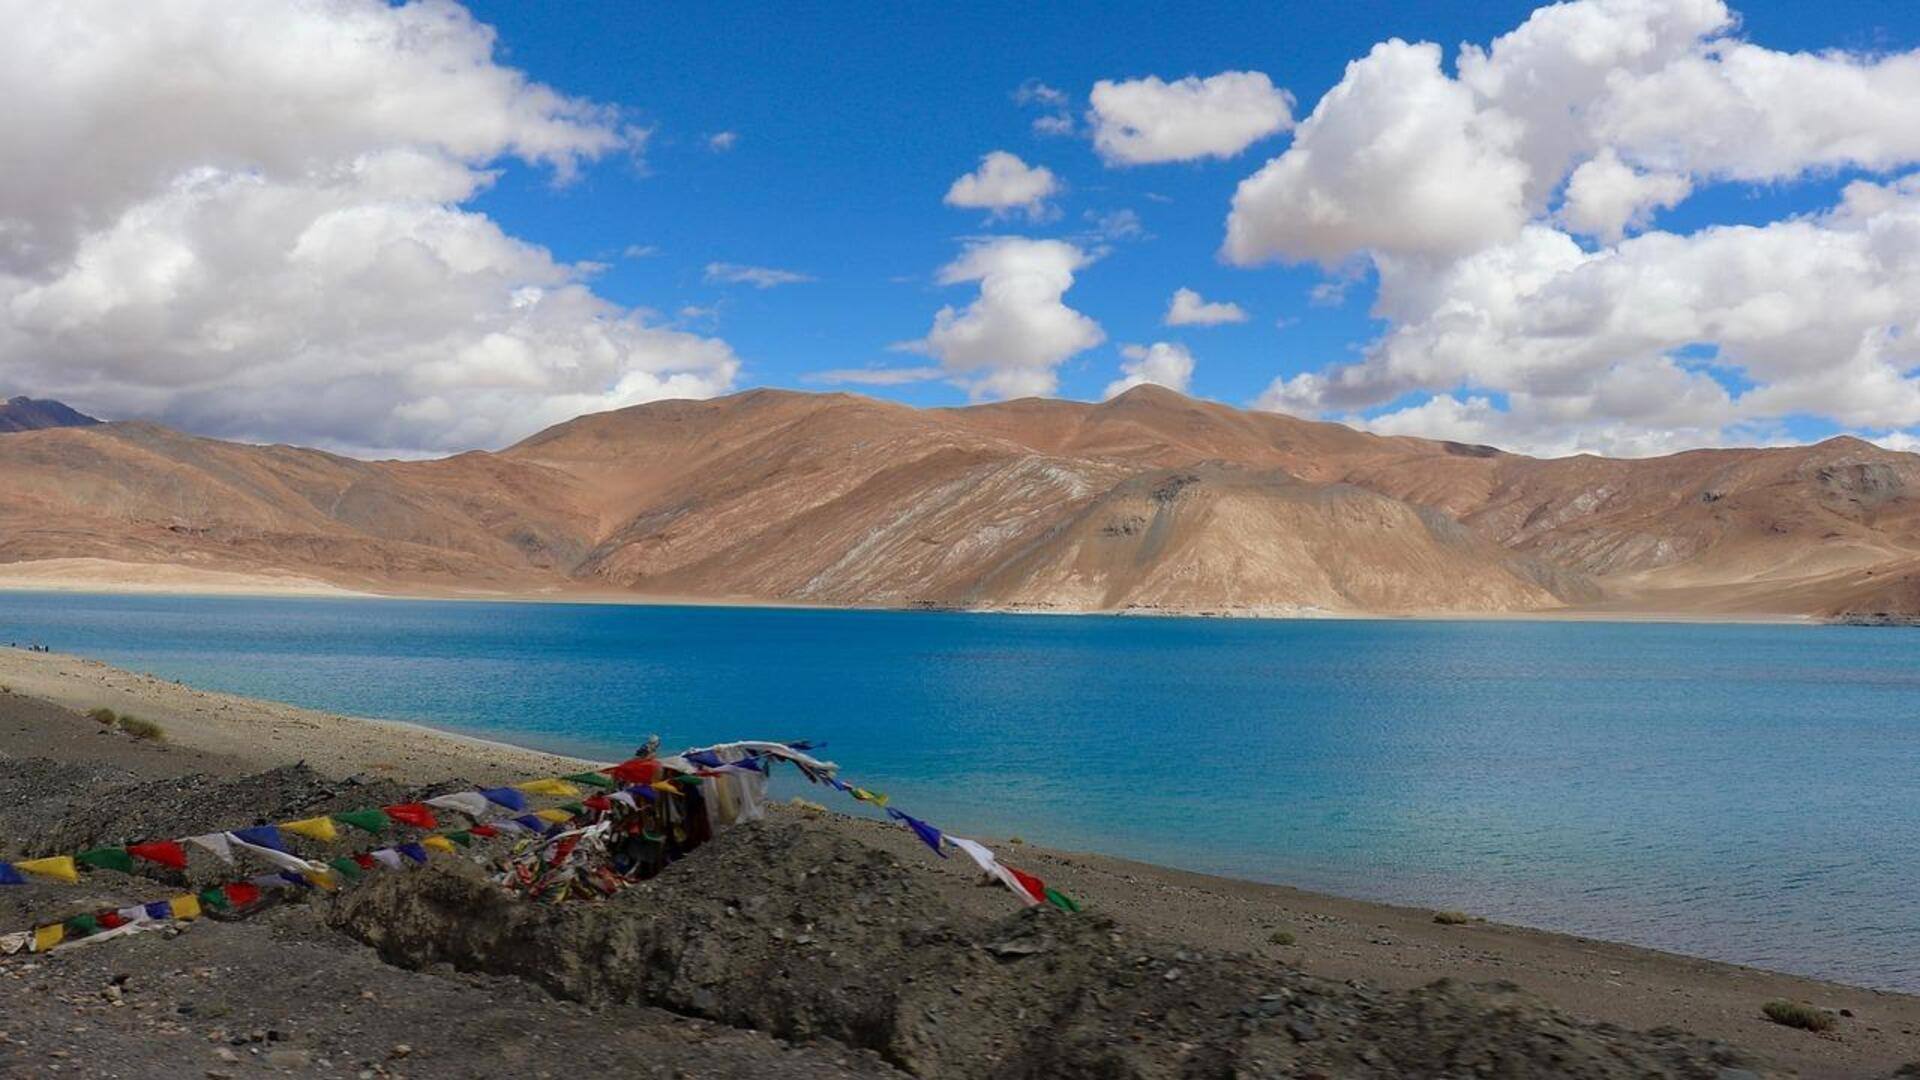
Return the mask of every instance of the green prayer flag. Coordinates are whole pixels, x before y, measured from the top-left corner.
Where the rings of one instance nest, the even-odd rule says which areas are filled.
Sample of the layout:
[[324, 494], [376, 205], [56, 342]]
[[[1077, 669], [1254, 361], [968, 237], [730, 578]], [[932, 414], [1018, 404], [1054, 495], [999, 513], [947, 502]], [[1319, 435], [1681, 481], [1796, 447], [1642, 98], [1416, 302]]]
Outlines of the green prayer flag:
[[446, 838], [455, 843], [463, 847], [470, 846], [473, 839], [471, 832], [464, 830], [445, 833]]
[[1051, 887], [1045, 889], [1045, 895], [1048, 902], [1060, 910], [1068, 912], [1081, 912], [1081, 906], [1069, 896]]
[[227, 910], [231, 907], [228, 899], [222, 890], [216, 887], [208, 889], [197, 895], [202, 905], [209, 908], [220, 910]]
[[693, 775], [684, 775], [671, 778], [676, 783], [691, 786], [699, 786], [704, 782], [704, 778]]
[[93, 915], [83, 914], [71, 918], [63, 924], [68, 937], [85, 937], [97, 932], [101, 929], [100, 925]]
[[586, 809], [583, 804], [576, 802], [561, 803], [558, 808], [576, 816], [585, 815]]
[[101, 869], [110, 869], [128, 873], [133, 871], [132, 857], [126, 849], [117, 847], [102, 847], [80, 852], [75, 857], [78, 862]]
[[333, 814], [332, 818], [337, 822], [374, 834], [382, 832], [391, 825], [391, 820], [381, 809], [351, 811]]
[[341, 857], [329, 861], [328, 865], [346, 879], [350, 881], [360, 880], [363, 873], [362, 868], [349, 857]]
[[607, 775], [602, 773], [590, 771], [568, 775], [561, 778], [572, 782], [601, 789], [610, 790], [617, 787], [617, 782]]

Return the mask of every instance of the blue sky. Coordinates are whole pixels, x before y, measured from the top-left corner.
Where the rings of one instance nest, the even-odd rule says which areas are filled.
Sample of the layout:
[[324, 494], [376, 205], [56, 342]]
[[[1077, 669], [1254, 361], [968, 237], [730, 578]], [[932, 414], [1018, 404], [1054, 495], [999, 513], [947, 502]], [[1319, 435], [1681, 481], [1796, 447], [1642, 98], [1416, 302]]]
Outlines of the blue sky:
[[[1070, 93], [1077, 114], [1095, 80], [1261, 70], [1294, 95], [1303, 117], [1349, 63], [1387, 36], [1444, 43], [1486, 42], [1526, 20], [1533, 3], [1218, 4], [1182, 14], [1148, 3], [1040, 10], [1027, 4], [919, 5], [882, 14], [866, 4], [818, 4], [801, 13], [770, 12], [755, 5], [715, 4], [671, 11], [615, 2], [571, 5], [564, 19], [545, 6], [485, 1], [472, 9], [500, 32], [502, 59], [567, 92], [623, 105], [652, 130], [642, 168], [605, 161], [560, 189], [539, 169], [513, 168], [478, 204], [517, 233], [549, 245], [564, 259], [608, 262], [596, 286], [612, 298], [673, 313], [683, 306], [719, 309], [717, 319], [692, 323], [721, 333], [745, 358], [742, 384], [819, 388], [806, 374], [826, 369], [909, 363], [886, 346], [923, 335], [937, 307], [967, 301], [969, 289], [931, 281], [967, 236], [1001, 232], [1074, 238], [1096, 232], [1098, 216], [1132, 210], [1148, 236], [1119, 242], [1076, 280], [1068, 302], [1105, 326], [1108, 341], [1063, 365], [1061, 394], [1094, 399], [1115, 376], [1121, 343], [1180, 338], [1196, 354], [1193, 393], [1239, 404], [1252, 402], [1272, 379], [1344, 359], [1379, 332], [1365, 277], [1336, 304], [1314, 304], [1309, 293], [1330, 276], [1314, 266], [1232, 267], [1217, 257], [1235, 185], [1288, 143], [1285, 134], [1262, 140], [1232, 160], [1106, 168], [1085, 139], [1037, 135], [1013, 91], [1031, 79]], [[1779, 50], [1908, 50], [1920, 43], [1920, 18], [1909, 3], [1740, 3], [1741, 35]], [[1056, 171], [1068, 185], [1058, 220], [1034, 229], [941, 205], [946, 186], [996, 148]], [[1659, 220], [1670, 227], [1768, 221], [1828, 205], [1852, 170], [1789, 184], [1725, 184], [1697, 194]], [[1171, 331], [1159, 323], [1177, 287], [1242, 304], [1252, 317], [1242, 324]], [[763, 290], [703, 283], [702, 267], [714, 260], [790, 269], [818, 277], [813, 283]], [[864, 391], [926, 405], [964, 403], [965, 391], [937, 381]], [[719, 130], [739, 133], [732, 151], [712, 153], [704, 137]], [[630, 244], [658, 248], [651, 258], [622, 258]], [[1810, 433], [1835, 426], [1797, 422]]]
[[[145, 418], [220, 437], [317, 445], [350, 453], [416, 455], [502, 445], [579, 412], [763, 386], [854, 389], [925, 406], [1040, 392], [1092, 401], [1142, 379], [1236, 404], [1541, 453], [1657, 454], [1701, 445], [1787, 443], [1846, 431], [1920, 450], [1920, 18], [1906, 1], [1567, 0], [1563, 3], [1092, 5], [685, 5], [356, 0], [220, 5], [154, 0], [125, 11], [72, 7], [0, 42], [0, 148], [41, 168], [0, 173], [0, 391], [52, 395], [109, 418]], [[1180, 289], [1239, 310], [1171, 326], [1168, 305]]]

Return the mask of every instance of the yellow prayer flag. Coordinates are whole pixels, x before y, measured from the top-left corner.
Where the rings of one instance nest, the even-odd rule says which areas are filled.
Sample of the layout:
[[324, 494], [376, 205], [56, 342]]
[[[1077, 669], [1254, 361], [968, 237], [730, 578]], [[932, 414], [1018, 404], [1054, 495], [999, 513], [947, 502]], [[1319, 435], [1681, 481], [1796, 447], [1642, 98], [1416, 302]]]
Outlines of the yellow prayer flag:
[[278, 828], [321, 842], [330, 843], [337, 839], [338, 832], [332, 820], [325, 816], [283, 822]]
[[536, 795], [559, 797], [573, 797], [579, 795], [580, 791], [575, 785], [557, 778], [545, 778], [520, 783], [515, 785], [519, 790]]
[[37, 953], [46, 951], [58, 945], [64, 940], [65, 933], [63, 924], [54, 924], [36, 928], [33, 933], [33, 941], [32, 950]]
[[650, 785], [654, 791], [677, 796], [682, 794], [679, 788], [670, 782], [660, 781]]
[[180, 920], [191, 920], [200, 917], [202, 913], [201, 906], [197, 897], [191, 894], [183, 894], [172, 899], [169, 903], [172, 918]]
[[338, 881], [332, 871], [325, 871], [315, 870], [307, 872], [304, 876], [311, 884], [328, 891], [332, 891], [338, 888]]
[[69, 855], [14, 862], [15, 869], [43, 877], [52, 878], [68, 884], [77, 884], [79, 879], [75, 860]]
[[423, 846], [431, 850], [448, 854], [452, 854], [457, 851], [452, 841], [441, 835], [429, 835], [421, 840]]
[[[535, 816], [550, 823], [562, 823], [572, 820], [573, 815], [565, 811], [556, 809], [543, 809], [535, 811]], [[452, 848], [449, 842], [448, 847]]]

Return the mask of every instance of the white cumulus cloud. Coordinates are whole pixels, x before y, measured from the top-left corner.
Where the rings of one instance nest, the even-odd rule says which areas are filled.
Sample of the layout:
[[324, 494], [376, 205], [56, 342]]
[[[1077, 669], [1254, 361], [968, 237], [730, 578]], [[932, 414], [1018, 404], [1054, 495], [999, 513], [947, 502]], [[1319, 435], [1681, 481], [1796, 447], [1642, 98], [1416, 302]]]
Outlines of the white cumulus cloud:
[[1098, 80], [1091, 91], [1088, 117], [1096, 150], [1109, 164], [1128, 165], [1233, 157], [1257, 141], [1288, 129], [1292, 124], [1292, 97], [1261, 72], [1229, 71], [1203, 79], [1193, 75], [1169, 83], [1155, 76], [1126, 80]]
[[1248, 318], [1246, 311], [1236, 303], [1205, 301], [1197, 291], [1184, 287], [1176, 290], [1171, 299], [1169, 307], [1163, 319], [1164, 324], [1168, 326], [1195, 325], [1206, 326], [1245, 322]]
[[1194, 368], [1194, 357], [1184, 345], [1170, 342], [1157, 342], [1145, 346], [1134, 344], [1123, 346], [1121, 352], [1124, 359], [1121, 365], [1122, 378], [1107, 384], [1103, 397], [1111, 398], [1140, 385], [1153, 384], [1184, 393], [1188, 390]]
[[595, 267], [562, 263], [464, 205], [491, 181], [496, 164], [507, 157], [548, 168], [563, 182], [589, 160], [639, 150], [646, 136], [611, 109], [558, 93], [495, 61], [493, 32], [452, 3], [159, 0], [133, 5], [45, 5], [1, 0], [0, 144], [9, 160], [35, 166], [0, 170], [0, 372], [8, 382], [116, 417], [149, 417], [213, 435], [316, 443], [348, 450], [413, 453], [503, 443], [570, 415], [667, 396], [706, 396], [730, 387], [739, 362], [724, 342], [655, 325], [651, 314], [606, 301], [586, 284]]
[[938, 273], [941, 285], [979, 282], [979, 296], [965, 308], [942, 307], [926, 337], [900, 347], [938, 358], [944, 371], [976, 399], [1047, 395], [1058, 389], [1057, 367], [1067, 359], [1106, 340], [1098, 323], [1063, 303], [1063, 297], [1091, 256], [1065, 241], [1002, 237], [975, 243]]
[[[1276, 381], [1259, 400], [1267, 408], [1353, 419], [1382, 431], [1441, 435], [1551, 452], [1648, 453], [1721, 441], [1769, 438], [1796, 415], [1896, 434], [1920, 418], [1920, 176], [1899, 176], [1920, 162], [1920, 132], [1907, 105], [1920, 90], [1920, 51], [1883, 55], [1781, 53], [1734, 36], [1737, 18], [1720, 0], [1573, 0], [1545, 7], [1485, 48], [1464, 46], [1449, 76], [1439, 46], [1387, 40], [1353, 63], [1300, 126], [1291, 145], [1240, 185], [1229, 216], [1224, 254], [1234, 262], [1320, 262], [1351, 282], [1369, 267], [1379, 285], [1373, 314], [1388, 327], [1357, 359]], [[1793, 183], [1840, 169], [1881, 174], [1854, 182], [1828, 208], [1755, 225], [1707, 225], [1682, 234], [1659, 229], [1659, 215], [1706, 187], [1729, 182]]]
[[1030, 166], [1011, 152], [997, 150], [984, 155], [977, 170], [955, 179], [944, 198], [945, 204], [957, 208], [989, 210], [995, 217], [1003, 217], [1023, 210], [1030, 220], [1042, 221], [1050, 214], [1046, 201], [1063, 191], [1063, 186], [1052, 171], [1043, 166]]

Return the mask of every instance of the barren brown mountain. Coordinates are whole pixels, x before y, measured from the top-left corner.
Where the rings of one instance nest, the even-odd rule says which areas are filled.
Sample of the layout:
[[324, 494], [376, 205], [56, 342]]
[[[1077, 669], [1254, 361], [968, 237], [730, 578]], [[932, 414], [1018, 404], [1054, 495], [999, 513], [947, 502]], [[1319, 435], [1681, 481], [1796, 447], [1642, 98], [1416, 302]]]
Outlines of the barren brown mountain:
[[928, 411], [851, 395], [753, 391], [713, 401], [667, 401], [574, 419], [502, 451], [421, 462], [366, 462], [304, 449], [221, 443], [138, 422], [32, 431], [0, 436], [0, 560], [12, 567], [135, 564], [299, 577], [372, 591], [521, 595], [618, 595], [856, 605], [1244, 613], [1499, 613], [1572, 611], [1833, 616], [1920, 613], [1920, 458], [1844, 437], [1805, 447], [1698, 451], [1653, 459], [1536, 459], [1479, 446], [1365, 434], [1340, 425], [1239, 410], [1144, 386], [1100, 405], [1041, 399]]

